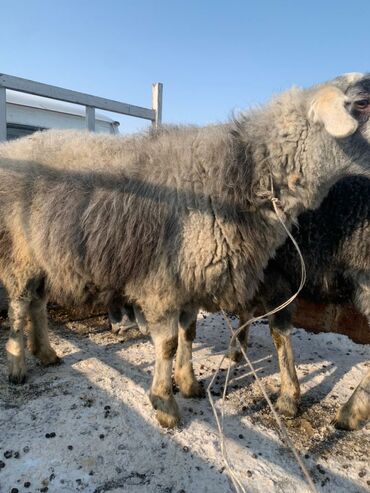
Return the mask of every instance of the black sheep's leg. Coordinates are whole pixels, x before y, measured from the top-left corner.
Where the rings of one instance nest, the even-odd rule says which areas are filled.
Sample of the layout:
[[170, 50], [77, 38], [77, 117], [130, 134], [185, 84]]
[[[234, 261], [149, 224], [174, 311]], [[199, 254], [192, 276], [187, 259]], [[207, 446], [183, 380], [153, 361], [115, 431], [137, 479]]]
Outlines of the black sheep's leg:
[[[228, 352], [228, 358], [235, 362], [239, 362], [242, 360], [243, 356], [242, 352], [240, 348], [236, 339], [234, 339], [233, 343], [230, 348]], [[249, 328], [249, 324], [240, 331], [237, 337], [238, 340], [243, 349], [247, 352], [247, 347]], [[248, 312], [242, 312], [239, 316], [239, 326], [243, 325], [253, 316]]]
[[300, 388], [295, 368], [293, 350], [291, 342], [290, 331], [291, 324], [287, 325], [288, 319], [290, 322], [290, 314], [285, 310], [270, 317], [270, 328], [274, 344], [278, 355], [281, 383], [280, 395], [276, 403], [277, 410], [282, 414], [288, 417], [293, 417], [297, 414], [300, 395]]
[[337, 428], [348, 430], [354, 430], [358, 428], [361, 423], [370, 420], [370, 370], [364, 377], [349, 399], [338, 411], [334, 420], [334, 423]]
[[196, 333], [196, 313], [187, 313], [183, 312], [180, 317], [179, 326], [178, 344], [175, 367], [175, 374], [174, 372], [175, 381], [179, 387], [181, 394], [185, 397], [204, 397], [204, 392], [202, 385], [196, 380], [194, 373], [192, 361], [192, 346]]
[[[349, 430], [357, 429], [361, 423], [370, 420], [370, 370], [363, 378], [349, 399], [338, 411], [334, 420], [334, 424], [338, 428]], [[359, 311], [367, 317], [369, 328], [370, 326], [370, 280], [366, 271], [357, 275], [357, 287], [355, 295], [355, 303]]]

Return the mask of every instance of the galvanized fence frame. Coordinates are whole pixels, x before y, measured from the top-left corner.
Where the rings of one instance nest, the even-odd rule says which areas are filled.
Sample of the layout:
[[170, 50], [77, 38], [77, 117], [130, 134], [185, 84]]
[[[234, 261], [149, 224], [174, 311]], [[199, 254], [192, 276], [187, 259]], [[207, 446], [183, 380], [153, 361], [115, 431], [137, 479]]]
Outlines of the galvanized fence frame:
[[152, 84], [152, 108], [146, 108], [75, 91], [22, 78], [0, 73], [0, 141], [5, 141], [7, 137], [6, 96], [7, 89], [80, 105], [85, 106], [86, 124], [86, 128], [91, 131], [95, 131], [95, 109], [98, 109], [121, 114], [144, 119], [150, 120], [155, 127], [161, 124], [162, 118], [162, 106], [163, 84], [159, 83]]

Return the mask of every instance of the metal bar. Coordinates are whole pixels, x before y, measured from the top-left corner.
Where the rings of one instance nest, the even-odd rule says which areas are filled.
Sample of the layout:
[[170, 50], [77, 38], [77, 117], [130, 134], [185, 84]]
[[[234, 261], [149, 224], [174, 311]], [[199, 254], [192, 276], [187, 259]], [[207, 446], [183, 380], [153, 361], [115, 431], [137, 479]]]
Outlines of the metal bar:
[[6, 107], [6, 90], [4, 87], [0, 87], [0, 142], [2, 141], [6, 141], [7, 137], [7, 128]]
[[85, 108], [86, 114], [86, 128], [90, 131], [95, 131], [95, 108], [90, 106], [86, 106]]
[[45, 84], [5, 74], [0, 73], [0, 87], [31, 94], [81, 105], [94, 107], [99, 109], [118, 113], [145, 119], [155, 121], [156, 117], [156, 112], [152, 109], [136, 106], [83, 93]]
[[153, 126], [158, 127], [162, 122], [162, 110], [163, 88], [163, 84], [161, 83], [154, 83], [156, 84], [152, 84], [152, 108], [155, 113], [155, 118], [152, 122]]

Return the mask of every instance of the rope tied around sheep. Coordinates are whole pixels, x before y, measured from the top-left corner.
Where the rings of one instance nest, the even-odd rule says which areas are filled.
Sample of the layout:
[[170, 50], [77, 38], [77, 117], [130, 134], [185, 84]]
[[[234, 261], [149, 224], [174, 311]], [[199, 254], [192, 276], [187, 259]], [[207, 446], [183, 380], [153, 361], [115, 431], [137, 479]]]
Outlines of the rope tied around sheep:
[[[279, 221], [297, 250], [301, 263], [301, 281], [297, 290], [290, 298], [280, 305], [272, 310], [258, 317], [253, 317], [243, 324], [235, 331], [228, 317], [225, 312], [221, 309], [223, 315], [232, 335], [229, 343], [228, 350], [237, 342], [242, 354], [254, 377], [265, 399], [280, 430], [280, 437], [285, 445], [291, 450], [297, 462], [303, 473], [312, 492], [318, 493], [310, 474], [299, 453], [292, 442], [286, 428], [275, 409], [256, 371], [245, 350], [240, 343], [237, 337], [242, 330], [251, 324], [276, 313], [290, 304], [298, 295], [305, 283], [306, 277], [306, 270], [304, 260], [298, 244], [286, 226], [280, 214], [278, 206], [280, 201], [274, 195], [273, 180], [270, 172], [271, 188], [271, 194], [269, 198], [273, 206], [274, 211]], [[214, 400], [211, 393], [211, 389], [216, 379], [220, 372], [222, 364], [226, 357], [227, 352], [223, 356], [207, 388], [207, 393], [216, 421], [219, 434], [221, 451], [223, 459], [232, 482], [237, 493], [246, 493], [246, 490], [238, 473], [234, 470], [229, 458], [225, 441], [224, 428], [224, 415], [225, 403], [230, 376], [232, 361], [229, 360], [222, 397], [221, 404], [220, 417], [217, 411]]]

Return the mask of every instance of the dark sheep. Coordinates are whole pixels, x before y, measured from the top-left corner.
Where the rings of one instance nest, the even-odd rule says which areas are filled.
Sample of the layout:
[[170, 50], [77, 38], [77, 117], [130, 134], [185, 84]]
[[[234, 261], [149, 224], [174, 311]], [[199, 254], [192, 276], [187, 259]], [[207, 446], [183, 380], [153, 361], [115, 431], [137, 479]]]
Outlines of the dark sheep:
[[[340, 304], [351, 302], [367, 318], [370, 328], [370, 178], [363, 176], [352, 176], [341, 180], [333, 186], [318, 210], [304, 212], [299, 218], [298, 224], [292, 232], [302, 252], [307, 268], [307, 276], [305, 285], [299, 296], [306, 301]], [[299, 255], [289, 238], [277, 251], [275, 257], [271, 259], [265, 272], [263, 285], [255, 299], [255, 305], [263, 305], [265, 310], [270, 310], [288, 299], [299, 287], [301, 269]], [[291, 418], [297, 412], [300, 393], [299, 385], [294, 366], [293, 352], [289, 333], [292, 326], [293, 306], [289, 304], [287, 308], [270, 317], [269, 322], [272, 335], [278, 355], [281, 375], [281, 390], [277, 405], [278, 410]], [[362, 421], [370, 420], [370, 372], [368, 372], [345, 405], [340, 408], [334, 421], [337, 427], [347, 429], [356, 429]], [[230, 357], [237, 361], [242, 357], [241, 352], [234, 345]], [[239, 340], [246, 349], [248, 329], [239, 335]], [[242, 318], [246, 320], [247, 314]]]

